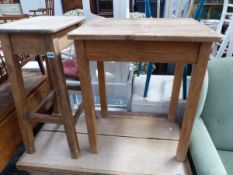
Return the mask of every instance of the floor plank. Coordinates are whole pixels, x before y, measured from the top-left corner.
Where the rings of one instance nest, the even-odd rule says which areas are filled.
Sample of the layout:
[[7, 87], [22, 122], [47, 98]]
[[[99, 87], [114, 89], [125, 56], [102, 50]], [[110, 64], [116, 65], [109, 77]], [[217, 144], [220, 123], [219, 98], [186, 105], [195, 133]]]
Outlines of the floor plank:
[[17, 165], [19, 169], [27, 170], [27, 169], [35, 171], [56, 173], [55, 172], [71, 174], [78, 174], [78, 172], [100, 173], [109, 174], [128, 174], [132, 175], [141, 174], [150, 174], [163, 175], [167, 174], [172, 175], [185, 175], [187, 174], [184, 162], [180, 163], [175, 160], [176, 149], [179, 141], [167, 140], [147, 139], [110, 136], [99, 136], [100, 146], [99, 154], [91, 154], [88, 149], [89, 147], [87, 134], [78, 134], [81, 151], [81, 155], [79, 159], [71, 159], [64, 132], [59, 132], [41, 131], [36, 140], [36, 152], [33, 154], [24, 154], [21, 158]]
[[[147, 138], [162, 139], [175, 140], [179, 140], [179, 128], [178, 124], [171, 121], [168, 121], [167, 118], [158, 116], [156, 117], [143, 117], [138, 114], [135, 116], [127, 116], [127, 112], [125, 116], [123, 116], [121, 112], [121, 116], [120, 114], [118, 118], [116, 115], [111, 115], [107, 118], [98, 118], [97, 120], [97, 124], [98, 134], [101, 135], [119, 136], [124, 137]], [[79, 120], [76, 126], [76, 129], [77, 133], [87, 133], [87, 131], [85, 119], [84, 115], [82, 115]], [[44, 131], [64, 131], [64, 127], [61, 125], [51, 124], [47, 124], [41, 129]]]

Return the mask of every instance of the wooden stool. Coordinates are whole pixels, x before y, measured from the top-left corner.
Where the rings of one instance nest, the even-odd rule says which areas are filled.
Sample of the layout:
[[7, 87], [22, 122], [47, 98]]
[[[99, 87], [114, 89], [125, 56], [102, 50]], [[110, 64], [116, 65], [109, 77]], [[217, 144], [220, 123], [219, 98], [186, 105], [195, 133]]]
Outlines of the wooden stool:
[[[0, 35], [2, 43], [2, 46], [6, 61], [11, 85], [11, 89], [18, 116], [18, 119], [26, 153], [32, 153], [35, 151], [33, 130], [32, 129], [32, 123], [42, 122], [43, 123], [54, 123], [63, 124], [65, 129], [66, 135], [72, 158], [77, 158], [80, 153], [77, 136], [76, 134], [74, 120], [70, 105], [60, 56], [60, 51], [72, 43], [72, 41], [67, 39], [66, 33], [78, 27], [84, 19], [83, 17], [51, 17], [47, 16], [45, 17], [41, 17], [31, 18], [10, 23], [4, 24], [0, 26]], [[33, 111], [29, 111], [30, 104], [27, 103], [23, 80], [22, 73], [18, 62], [16, 58], [18, 54], [39, 55], [47, 55], [46, 64], [47, 64], [48, 76], [51, 90], [49, 94]], [[59, 114], [48, 115], [42, 113], [44, 107], [55, 100]]]

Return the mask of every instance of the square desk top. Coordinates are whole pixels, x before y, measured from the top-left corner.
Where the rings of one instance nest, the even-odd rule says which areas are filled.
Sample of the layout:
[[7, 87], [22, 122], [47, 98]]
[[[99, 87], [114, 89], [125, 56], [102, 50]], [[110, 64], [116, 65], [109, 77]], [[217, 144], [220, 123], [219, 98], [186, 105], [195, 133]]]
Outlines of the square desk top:
[[58, 16], [44, 16], [40, 17], [35, 17], [24, 19], [17, 21], [0, 25], [0, 33], [32, 33], [47, 34], [56, 33], [74, 25], [78, 24], [84, 21], [85, 18], [83, 17], [76, 17]]
[[160, 19], [146, 18], [144, 19], [102, 19], [89, 22], [84, 24], [80, 27], [68, 33], [69, 38], [80, 40], [130, 40], [153, 41], [170, 41], [193, 42], [211, 42], [220, 41], [221, 35], [211, 29], [207, 26], [195, 20], [190, 18], [170, 19]]

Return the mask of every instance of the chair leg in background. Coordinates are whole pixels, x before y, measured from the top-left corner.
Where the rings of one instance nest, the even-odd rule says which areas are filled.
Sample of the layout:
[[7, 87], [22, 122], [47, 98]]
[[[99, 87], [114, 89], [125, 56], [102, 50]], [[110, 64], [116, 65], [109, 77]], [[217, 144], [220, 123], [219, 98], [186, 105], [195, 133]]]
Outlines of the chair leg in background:
[[183, 87], [183, 100], [186, 100], [187, 96], [187, 82], [188, 70], [188, 66], [186, 63], [184, 66], [183, 81], [183, 85], [182, 83]]
[[43, 63], [43, 59], [42, 56], [38, 55], [35, 57], [35, 59], [38, 63], [40, 70], [43, 75], [46, 73]]
[[148, 67], [147, 72], [146, 82], [144, 90], [144, 95], [143, 96], [144, 98], [147, 97], [148, 91], [150, 80], [152, 74], [153, 68], [153, 63], [149, 63]]
[[142, 67], [142, 62], [140, 62], [138, 63], [137, 76], [141, 76], [140, 75]]

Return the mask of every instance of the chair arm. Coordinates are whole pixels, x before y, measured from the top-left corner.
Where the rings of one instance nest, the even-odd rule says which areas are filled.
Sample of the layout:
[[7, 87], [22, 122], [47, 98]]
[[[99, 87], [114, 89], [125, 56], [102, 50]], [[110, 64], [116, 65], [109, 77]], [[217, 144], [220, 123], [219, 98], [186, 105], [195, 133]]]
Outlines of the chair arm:
[[214, 143], [213, 143], [205, 125], [202, 119], [198, 118], [195, 122], [192, 133], [190, 145], [190, 150], [194, 165], [196, 169], [197, 175], [227, 175], [227, 173], [219, 155], [215, 147]]

